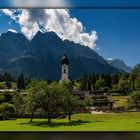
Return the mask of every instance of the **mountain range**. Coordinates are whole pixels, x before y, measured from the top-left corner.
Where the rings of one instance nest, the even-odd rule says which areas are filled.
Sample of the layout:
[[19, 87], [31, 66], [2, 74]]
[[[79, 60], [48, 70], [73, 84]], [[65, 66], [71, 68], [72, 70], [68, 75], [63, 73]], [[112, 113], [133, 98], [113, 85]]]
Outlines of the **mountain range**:
[[70, 62], [69, 67], [69, 74], [71, 79], [74, 79], [78, 77], [82, 76], [86, 74], [97, 73], [101, 74], [104, 73], [119, 73], [120, 69], [117, 68], [113, 65], [108, 63], [104, 58], [88, 47], [78, 44], [75, 43], [68, 40], [62, 40], [58, 37], [56, 33], [52, 32], [49, 32], [43, 33], [39, 31], [34, 37], [32, 40], [28, 40], [22, 33], [16, 33], [8, 31], [8, 32], [1, 34], [0, 39], [0, 72], [9, 72], [13, 74], [13, 75], [17, 75], [21, 73], [35, 77], [35, 78], [53, 80], [59, 80], [61, 76], [61, 58], [66, 54], [69, 59]]
[[114, 67], [120, 70], [122, 70], [128, 73], [131, 72], [132, 68], [131, 67], [126, 65], [124, 61], [119, 59], [113, 59], [111, 60], [107, 60], [108, 63]]

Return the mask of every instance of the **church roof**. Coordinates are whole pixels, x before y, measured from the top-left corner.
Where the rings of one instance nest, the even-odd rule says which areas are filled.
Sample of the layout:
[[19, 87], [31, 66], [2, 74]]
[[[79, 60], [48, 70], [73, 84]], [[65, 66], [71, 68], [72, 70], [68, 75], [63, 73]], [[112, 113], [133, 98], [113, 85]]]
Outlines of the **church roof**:
[[67, 56], [65, 54], [61, 59], [61, 64], [64, 65], [62, 64], [67, 64], [68, 65], [69, 64], [69, 60]]

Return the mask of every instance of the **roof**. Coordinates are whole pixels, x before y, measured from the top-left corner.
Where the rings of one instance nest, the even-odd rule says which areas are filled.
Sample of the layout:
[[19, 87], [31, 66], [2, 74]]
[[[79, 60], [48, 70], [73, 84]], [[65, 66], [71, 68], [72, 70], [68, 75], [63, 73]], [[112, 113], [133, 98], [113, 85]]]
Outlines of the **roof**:
[[64, 65], [62, 64], [67, 64], [68, 65], [69, 64], [69, 60], [67, 56], [65, 54], [61, 59], [61, 64]]

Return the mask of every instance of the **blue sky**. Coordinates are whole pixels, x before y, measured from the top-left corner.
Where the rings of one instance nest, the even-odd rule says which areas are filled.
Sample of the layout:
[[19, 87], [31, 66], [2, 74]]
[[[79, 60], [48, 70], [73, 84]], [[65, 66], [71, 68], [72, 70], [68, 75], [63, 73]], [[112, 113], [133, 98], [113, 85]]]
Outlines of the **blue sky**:
[[[140, 56], [139, 52], [140, 44], [140, 9], [70, 9], [70, 13], [71, 17], [74, 17], [78, 19], [82, 23], [85, 28], [85, 32], [90, 33], [94, 29], [97, 33], [98, 39], [96, 42], [97, 45], [96, 48], [97, 53], [104, 57], [105, 59], [108, 58], [118, 58], [124, 60], [128, 65], [133, 66], [140, 62]], [[19, 24], [12, 20], [11, 19], [10, 17], [3, 14], [0, 14], [0, 33], [2, 33], [9, 29], [14, 29], [19, 32], [21, 31]], [[123, 2], [119, 0], [117, 1], [117, 5], [115, 5], [116, 1], [117, 0], [113, 0], [112, 3], [106, 3], [105, 7], [106, 6], [112, 6], [110, 5], [117, 6], [139, 6], [140, 2], [136, 0], [132, 1], [128, 0], [126, 4], [126, 1]], [[92, 0], [88, 3], [84, 0], [80, 0], [80, 4], [78, 0], [77, 0], [77, 4], [76, 2], [75, 5], [80, 6], [105, 6], [103, 5], [99, 5], [99, 4], [96, 0]]]
[[105, 58], [116, 58], [123, 59], [128, 65], [133, 66], [138, 63], [140, 62], [140, 55], [139, 51], [140, 47], [140, 9], [138, 10], [134, 9], [124, 10], [104, 10], [98, 9], [100, 10], [88, 9], [83, 9], [77, 10], [79, 9], [73, 9], [75, 10], [71, 10], [71, 14], [79, 19], [80, 19], [86, 28], [87, 31], [90, 31], [92, 29], [96, 30], [98, 37], [98, 39], [96, 43], [99, 49], [97, 52]]

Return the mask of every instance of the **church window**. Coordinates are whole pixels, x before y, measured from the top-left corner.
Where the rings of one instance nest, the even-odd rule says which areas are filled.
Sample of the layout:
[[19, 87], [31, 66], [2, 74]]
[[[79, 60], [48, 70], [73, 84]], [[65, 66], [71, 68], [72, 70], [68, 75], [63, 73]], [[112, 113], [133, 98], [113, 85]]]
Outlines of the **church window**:
[[66, 69], [64, 69], [64, 73], [66, 73]]

